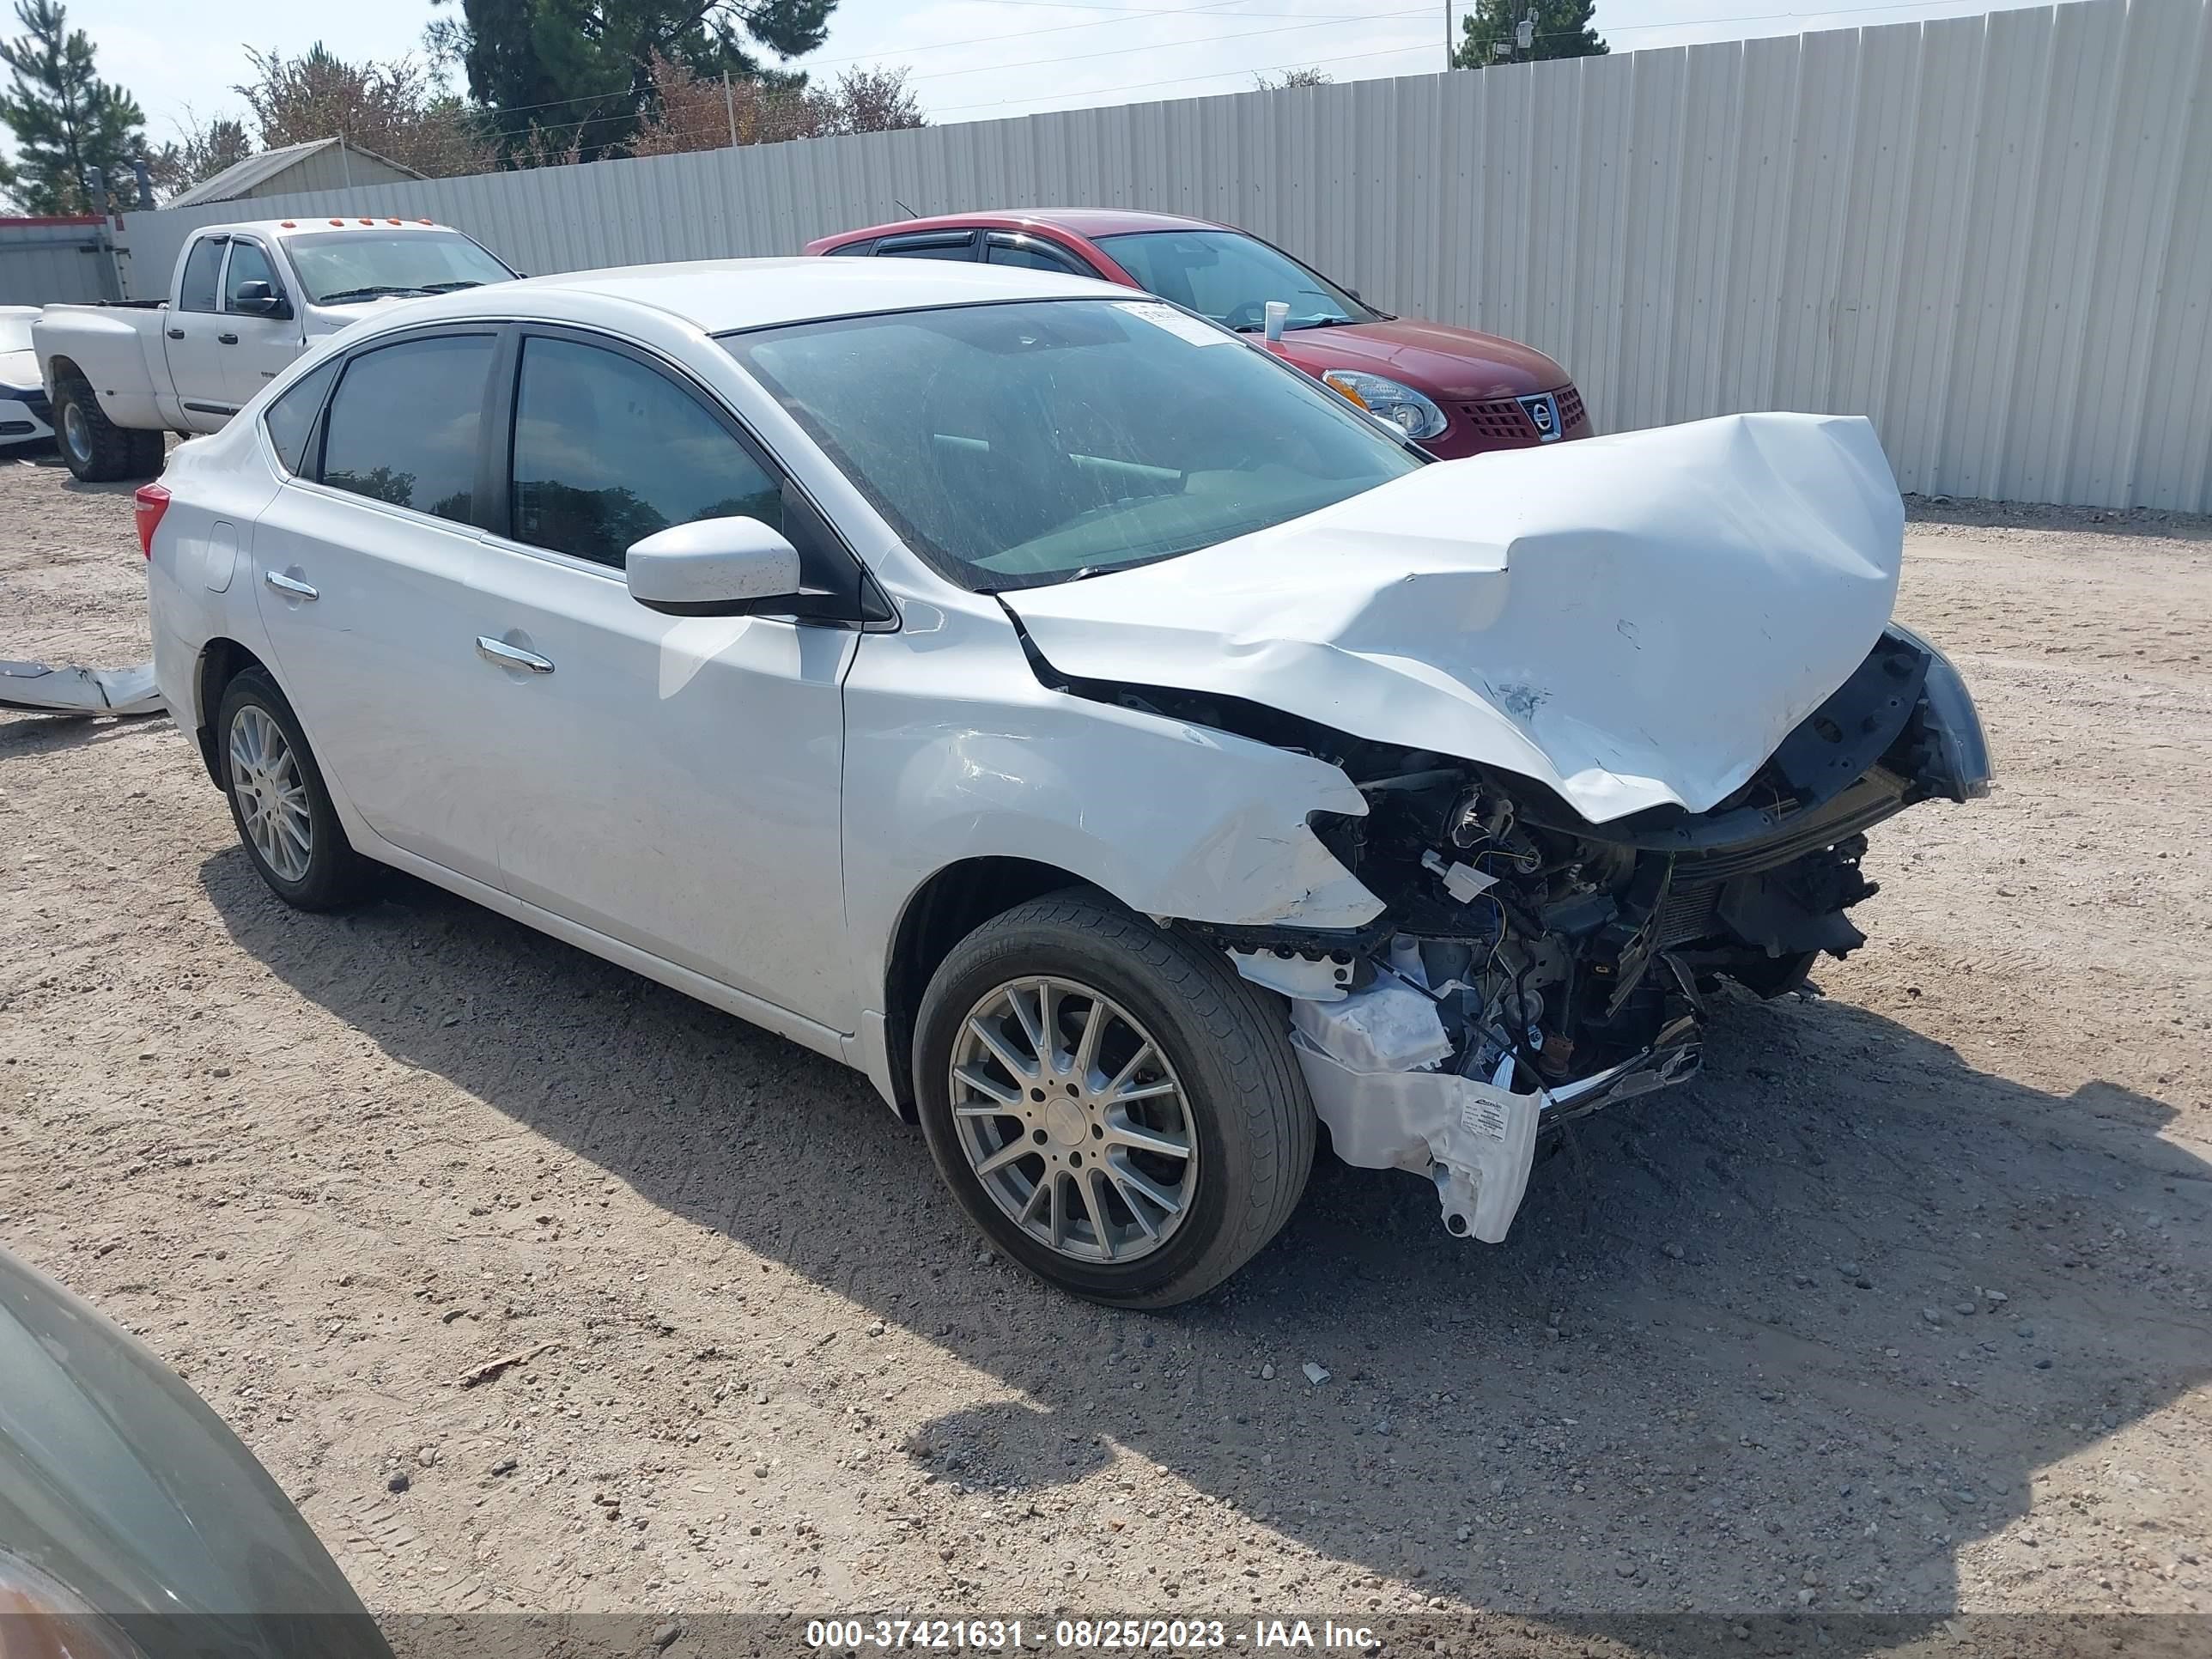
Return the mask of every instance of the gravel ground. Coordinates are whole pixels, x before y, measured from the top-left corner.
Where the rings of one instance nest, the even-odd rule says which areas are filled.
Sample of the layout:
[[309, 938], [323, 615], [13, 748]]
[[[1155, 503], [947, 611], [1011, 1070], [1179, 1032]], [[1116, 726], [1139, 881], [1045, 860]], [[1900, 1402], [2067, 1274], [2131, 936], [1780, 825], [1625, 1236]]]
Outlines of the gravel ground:
[[[695, 1650], [670, 1611], [1138, 1612], [1359, 1616], [1513, 1609], [1528, 1639], [1583, 1648], [1574, 1616], [1631, 1613], [1841, 1614], [2211, 1610], [2212, 975], [2212, 526], [2202, 520], [1916, 503], [1901, 615], [1954, 651], [1983, 702], [2002, 780], [1989, 802], [1919, 809], [1876, 833], [1865, 951], [1817, 975], [1825, 995], [1726, 1011], [1702, 1082], [1594, 1118], [1543, 1165], [1507, 1244], [1452, 1241], [1420, 1182], [1324, 1164], [1287, 1233], [1217, 1299], [1164, 1317], [1108, 1313], [1058, 1297], [981, 1253], [905, 1129], [855, 1074], [411, 881], [347, 918], [291, 914], [255, 879], [187, 740], [167, 723], [0, 720], [0, 1242], [82, 1291], [185, 1375], [274, 1472], [380, 1613], [621, 1612]], [[145, 613], [126, 488], [77, 487], [52, 465], [0, 465], [0, 603], [7, 654], [120, 664], [143, 654]], [[471, 1389], [471, 1368], [515, 1353], [521, 1363]]]

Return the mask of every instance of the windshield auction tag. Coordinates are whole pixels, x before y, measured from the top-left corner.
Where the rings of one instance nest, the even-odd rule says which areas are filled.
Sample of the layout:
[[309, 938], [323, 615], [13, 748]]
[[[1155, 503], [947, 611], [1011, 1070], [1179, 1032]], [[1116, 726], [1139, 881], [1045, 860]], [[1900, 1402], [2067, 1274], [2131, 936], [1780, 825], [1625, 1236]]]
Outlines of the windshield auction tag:
[[1196, 345], [1215, 345], [1237, 343], [1236, 337], [1159, 301], [1115, 302], [1118, 309], [1148, 322]]

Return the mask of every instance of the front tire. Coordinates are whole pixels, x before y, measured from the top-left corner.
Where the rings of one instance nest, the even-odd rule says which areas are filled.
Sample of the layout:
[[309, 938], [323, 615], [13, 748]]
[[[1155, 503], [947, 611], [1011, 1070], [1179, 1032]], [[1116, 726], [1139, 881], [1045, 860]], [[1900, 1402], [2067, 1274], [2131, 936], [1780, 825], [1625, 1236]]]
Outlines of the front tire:
[[81, 481], [96, 483], [143, 480], [158, 476], [163, 465], [165, 434], [160, 431], [143, 431], [117, 427], [100, 409], [94, 389], [82, 376], [70, 376], [60, 382], [54, 404], [54, 424], [58, 447], [72, 474]]
[[295, 713], [264, 671], [250, 667], [230, 679], [221, 700], [215, 728], [225, 792], [242, 845], [264, 881], [281, 900], [304, 911], [324, 911], [342, 908], [361, 897], [375, 867], [351, 848]]
[[915, 1083], [922, 1127], [942, 1177], [993, 1246], [1044, 1279], [1093, 1301], [1128, 1308], [1164, 1309], [1202, 1295], [1236, 1272], [1279, 1231], [1302, 1196], [1313, 1158], [1316, 1122], [1279, 1003], [1243, 979], [1222, 955], [1177, 937], [1099, 896], [1075, 889], [1027, 902], [989, 921], [957, 945], [932, 979], [917, 1019]]

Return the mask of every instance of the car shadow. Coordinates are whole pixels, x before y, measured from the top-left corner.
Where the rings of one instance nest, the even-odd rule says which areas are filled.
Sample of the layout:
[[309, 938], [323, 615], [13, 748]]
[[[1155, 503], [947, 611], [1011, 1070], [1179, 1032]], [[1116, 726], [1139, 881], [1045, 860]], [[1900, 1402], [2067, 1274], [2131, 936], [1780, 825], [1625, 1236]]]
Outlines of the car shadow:
[[[1630, 1614], [1838, 1616], [1842, 1646], [1887, 1644], [1958, 1607], [1960, 1555], [2027, 1513], [2034, 1477], [2212, 1376], [2203, 1286], [2212, 1274], [2207, 1165], [2159, 1136], [2171, 1108], [2101, 1081], [2054, 1096], [1976, 1068], [1949, 1048], [1866, 1010], [1809, 996], [1722, 1009], [1702, 1080], [1577, 1123], [1540, 1165], [1509, 1240], [1490, 1248], [1448, 1237], [1425, 1182], [1320, 1160], [1307, 1200], [1281, 1237], [1218, 1295], [1164, 1316], [1094, 1309], [986, 1262], [913, 1131], [895, 1121], [858, 1074], [422, 884], [395, 878], [382, 901], [344, 920], [284, 913], [234, 848], [204, 865], [204, 888], [236, 942], [298, 991], [414, 1067], [426, 1068], [598, 1166], [667, 1212], [725, 1234], [1001, 1379], [1018, 1398], [951, 1411], [907, 1441], [904, 1454], [938, 1479], [1016, 1494], [1080, 1480], [1124, 1447], [1306, 1550], [1451, 1600], [1589, 1631]], [[358, 954], [398, 955], [420, 1004], [468, 1006], [465, 1023], [396, 1019]], [[2028, 1548], [2010, 1571], [2031, 1587], [2045, 1568]], [[988, 1296], [947, 1282], [989, 1273]]]
[[107, 741], [157, 729], [155, 714], [111, 715], [107, 714], [81, 715], [0, 709], [0, 762], [12, 757], [41, 756]]

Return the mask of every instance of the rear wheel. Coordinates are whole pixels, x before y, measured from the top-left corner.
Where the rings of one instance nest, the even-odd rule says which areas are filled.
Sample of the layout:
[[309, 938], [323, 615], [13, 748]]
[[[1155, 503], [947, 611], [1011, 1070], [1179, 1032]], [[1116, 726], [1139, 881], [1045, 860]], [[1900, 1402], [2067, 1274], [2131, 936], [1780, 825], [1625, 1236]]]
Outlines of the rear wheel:
[[1279, 1003], [1242, 979], [1220, 955], [1181, 939], [1100, 896], [1073, 890], [1027, 902], [984, 925], [954, 948], [932, 980], [917, 1021], [915, 1087], [923, 1127], [941, 1175], [992, 1244], [1042, 1278], [1092, 1300], [1135, 1308], [1165, 1308], [1200, 1295], [1231, 1274], [1279, 1232], [1303, 1194], [1313, 1153], [1316, 1123]]
[[286, 902], [305, 911], [338, 908], [359, 898], [375, 867], [350, 848], [295, 715], [265, 672], [252, 667], [234, 677], [224, 690], [215, 726], [223, 784], [243, 847], [264, 881]]
[[154, 477], [161, 472], [164, 454], [164, 433], [121, 428], [108, 419], [100, 408], [92, 386], [80, 376], [70, 376], [59, 382], [55, 402], [55, 428], [59, 451], [74, 476], [84, 482], [133, 481]]

